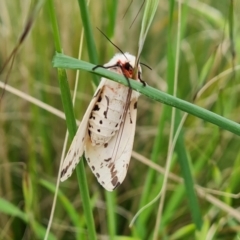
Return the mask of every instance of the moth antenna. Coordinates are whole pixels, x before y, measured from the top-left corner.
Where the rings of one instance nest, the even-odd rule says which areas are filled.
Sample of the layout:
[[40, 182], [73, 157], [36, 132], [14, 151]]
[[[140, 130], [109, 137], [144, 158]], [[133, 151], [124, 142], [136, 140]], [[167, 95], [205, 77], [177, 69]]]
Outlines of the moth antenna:
[[128, 6], [122, 18], [123, 19], [128, 11], [133, 1], [134, 0], [132, 0], [130, 4]]
[[146, 67], [151, 70], [153, 69], [149, 66], [141, 62], [140, 63], [140, 64]]
[[137, 14], [131, 24], [129, 28], [130, 30], [131, 28], [138, 16], [145, 2], [145, 0], [144, 0], [137, 13]]
[[127, 60], [128, 60], [126, 56], [122, 50], [115, 44], [105, 35], [107, 34], [105, 34], [97, 27], [96, 27], [103, 35], [109, 42], [123, 54]]

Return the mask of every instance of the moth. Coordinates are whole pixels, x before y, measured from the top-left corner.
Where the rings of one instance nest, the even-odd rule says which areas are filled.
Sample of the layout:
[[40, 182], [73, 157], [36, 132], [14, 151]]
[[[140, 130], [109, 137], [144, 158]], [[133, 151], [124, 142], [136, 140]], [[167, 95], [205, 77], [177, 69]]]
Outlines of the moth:
[[[85, 157], [90, 168], [100, 184], [108, 191], [112, 191], [122, 183], [125, 178], [128, 169], [132, 151], [135, 131], [137, 111], [137, 102], [140, 94], [128, 87], [103, 77], [90, 103], [82, 120], [64, 161], [61, 167], [61, 181], [64, 181], [71, 176], [73, 171], [80, 160], [80, 158], [85, 152]], [[128, 78], [133, 78], [133, 70], [135, 65], [136, 57], [128, 53], [118, 53], [107, 63], [101, 66], [102, 67], [119, 74], [124, 75], [129, 82]], [[145, 86], [145, 82], [141, 80], [142, 69], [138, 63], [138, 77], [137, 81], [142, 82]], [[95, 68], [100, 67], [98, 64]]]

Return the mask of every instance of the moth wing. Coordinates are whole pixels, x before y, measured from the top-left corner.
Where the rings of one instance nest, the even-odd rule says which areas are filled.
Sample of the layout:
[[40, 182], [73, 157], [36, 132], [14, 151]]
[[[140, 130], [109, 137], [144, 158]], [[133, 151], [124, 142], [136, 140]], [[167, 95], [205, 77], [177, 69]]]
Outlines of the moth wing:
[[93, 108], [98, 98], [102, 91], [103, 86], [105, 85], [106, 79], [104, 78], [103, 77], [87, 109], [81, 122], [79, 126], [76, 134], [71, 144], [68, 152], [65, 158], [61, 167], [61, 179], [60, 179], [62, 182], [69, 178], [72, 174], [73, 171], [76, 167], [80, 160], [80, 158], [83, 154], [85, 142], [88, 137], [87, 131], [88, 127], [88, 121]]
[[137, 98], [133, 98], [131, 102], [124, 122], [121, 123], [119, 130], [107, 144], [99, 146], [92, 146], [90, 139], [86, 139], [85, 150], [85, 156], [90, 167], [92, 171], [100, 183], [106, 190], [111, 191], [121, 184], [125, 178], [128, 168], [131, 156], [133, 145], [135, 131], [137, 111]]

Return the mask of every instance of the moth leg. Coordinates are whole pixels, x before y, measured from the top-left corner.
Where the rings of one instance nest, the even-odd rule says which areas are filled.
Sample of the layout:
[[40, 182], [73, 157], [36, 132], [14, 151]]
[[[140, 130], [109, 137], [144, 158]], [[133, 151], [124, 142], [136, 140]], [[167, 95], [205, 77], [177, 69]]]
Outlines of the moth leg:
[[147, 84], [143, 79], [142, 81], [140, 73], [138, 73], [138, 77], [144, 88]]
[[91, 69], [93, 70], [93, 71], [98, 68], [102, 68], [107, 69], [115, 67], [120, 67], [121, 68], [119, 64], [118, 63], [111, 66], [97, 65]]

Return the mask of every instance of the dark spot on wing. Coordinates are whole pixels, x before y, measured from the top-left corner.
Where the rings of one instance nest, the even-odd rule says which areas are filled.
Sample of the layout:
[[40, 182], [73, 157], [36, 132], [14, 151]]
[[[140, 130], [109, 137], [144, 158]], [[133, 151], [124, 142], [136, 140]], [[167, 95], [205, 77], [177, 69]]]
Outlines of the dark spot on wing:
[[115, 169], [115, 165], [114, 163], [110, 163], [109, 165], [111, 176], [112, 181], [111, 182], [114, 187], [115, 185], [115, 189], [117, 184], [118, 186], [120, 183], [118, 182], [118, 178], [117, 173], [119, 172]]
[[105, 118], [107, 119], [107, 115], [109, 106], [109, 99], [106, 95], [105, 97], [107, 102], [107, 107], [106, 111], [103, 112]]
[[118, 178], [116, 175], [111, 181], [111, 182], [114, 187], [114, 189], [119, 185], [121, 184], [118, 182]]
[[108, 144], [109, 143], [105, 143], [104, 146], [104, 148], [107, 148]]
[[137, 109], [137, 100], [134, 104], [134, 109]]
[[61, 173], [61, 177], [64, 177], [62, 176], [66, 173], [66, 169], [68, 168], [66, 168], [62, 170]]
[[99, 123], [102, 124], [102, 120], [100, 120]]
[[107, 119], [107, 111], [104, 111], [103, 113], [105, 118]]
[[97, 101], [97, 102], [101, 102], [102, 98], [101, 95], [100, 95]]
[[134, 123], [132, 121], [131, 113], [129, 111], [130, 124]]
[[119, 181], [114, 188], [113, 190], [115, 190], [121, 183]]
[[101, 132], [100, 129], [97, 129], [98, 132]]
[[97, 178], [101, 177], [100, 176], [99, 173], [96, 173]]
[[110, 163], [108, 166], [108, 168], [111, 168], [112, 167], [114, 163]]
[[90, 162], [90, 158], [87, 158], [87, 161]]
[[[67, 166], [63, 169], [62, 169], [61, 173], [61, 177], [63, 177], [65, 175], [69, 168], [72, 164], [72, 159]], [[71, 175], [66, 176], [68, 177]]]
[[100, 109], [98, 105], [96, 103], [93, 109], [93, 111], [99, 111]]
[[94, 172], [95, 168], [94, 165], [93, 167], [92, 165], [91, 167]]
[[117, 127], [118, 127], [118, 123], [114, 126]]
[[110, 173], [111, 173], [111, 177], [112, 179], [116, 176], [117, 172], [117, 170], [115, 168], [115, 164], [112, 163], [108, 165], [111, 166]]
[[[116, 171], [111, 171], [111, 174], [113, 178], [117, 175], [117, 170], [114, 170]], [[115, 169], [113, 167], [113, 169], [113, 170]], [[112, 170], [112, 169], [111, 169], [111, 170]]]
[[105, 97], [107, 101], [107, 105], [109, 105], [109, 99], [106, 95]]
[[112, 159], [110, 158], [106, 159], [103, 160], [107, 162], [108, 162]]

